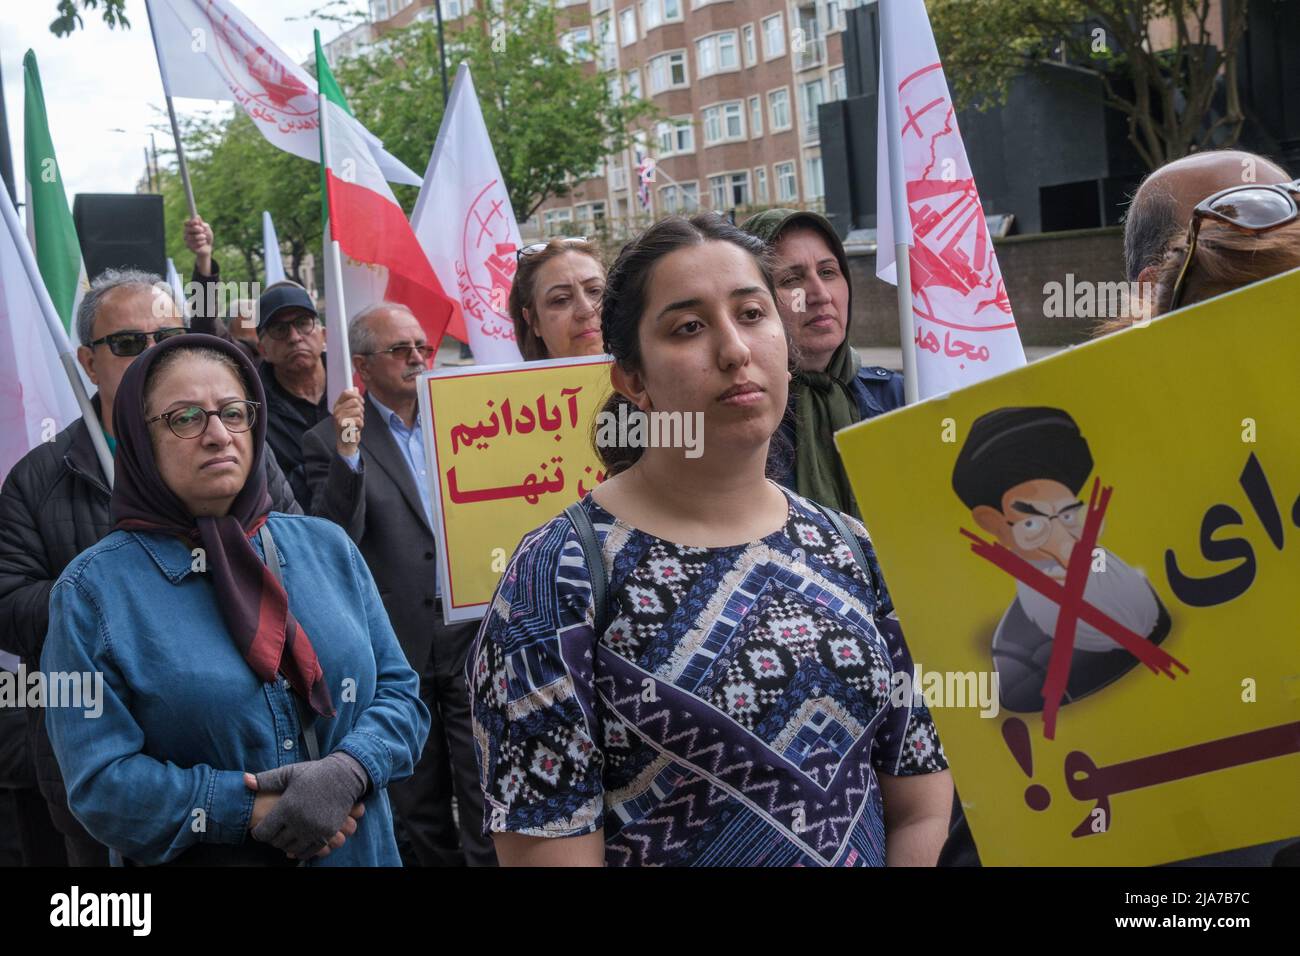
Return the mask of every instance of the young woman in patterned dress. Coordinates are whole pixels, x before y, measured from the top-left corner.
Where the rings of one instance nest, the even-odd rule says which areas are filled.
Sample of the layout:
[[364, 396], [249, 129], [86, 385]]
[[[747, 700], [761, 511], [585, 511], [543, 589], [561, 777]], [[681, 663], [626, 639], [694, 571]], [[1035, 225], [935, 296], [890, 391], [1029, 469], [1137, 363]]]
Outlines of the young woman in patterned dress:
[[894, 673], [913, 670], [869, 538], [859, 521], [844, 519], [865, 555], [865, 568], [818, 507], [765, 477], [768, 447], [786, 406], [791, 365], [763, 243], [713, 214], [662, 220], [624, 248], [608, 277], [601, 328], [616, 390], [643, 412], [703, 413], [703, 454], [691, 459], [682, 448], [601, 448], [612, 476], [581, 501], [600, 541], [609, 597], [608, 625], [596, 634], [591, 577], [575, 527], [564, 514], [524, 537], [504, 575], [467, 664], [487, 828], [505, 865], [934, 865], [947, 833], [952, 784], [933, 724], [922, 702], [892, 693]]

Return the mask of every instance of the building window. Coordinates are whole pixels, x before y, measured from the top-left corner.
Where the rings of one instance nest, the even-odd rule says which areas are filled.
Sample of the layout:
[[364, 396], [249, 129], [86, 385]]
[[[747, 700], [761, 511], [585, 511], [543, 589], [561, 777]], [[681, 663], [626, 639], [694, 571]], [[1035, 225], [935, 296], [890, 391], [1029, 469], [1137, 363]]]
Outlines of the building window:
[[647, 34], [652, 29], [659, 26], [663, 23], [663, 13], [662, 0], [641, 0], [641, 15], [643, 31]]
[[543, 233], [547, 235], [567, 234], [573, 220], [573, 208], [562, 208], [542, 211]]
[[596, 201], [591, 203], [581, 204], [576, 207], [577, 221], [584, 224], [595, 225], [603, 222], [606, 217], [606, 207], [604, 201]]
[[806, 198], [810, 200], [821, 199], [824, 194], [824, 189], [822, 173], [822, 163], [821, 156], [805, 158], [805, 186]]
[[637, 40], [636, 28], [636, 18], [635, 7], [629, 7], [619, 12], [619, 27], [622, 46], [629, 46]]
[[744, 139], [743, 104], [738, 100], [707, 107], [702, 111], [705, 146], [737, 140]]
[[688, 117], [675, 117], [665, 122], [660, 122], [657, 126], [660, 157], [694, 152], [693, 119]]
[[639, 68], [635, 68], [625, 73], [625, 87], [629, 95], [637, 99], [643, 99], [643, 92], [641, 80], [641, 73]]
[[[845, 16], [840, 0], [828, 0], [825, 10], [826, 20], [826, 33], [838, 32], [846, 28]], [[849, 6], [854, 6], [853, 0], [849, 1]]]
[[781, 202], [790, 202], [798, 200], [798, 195], [795, 166], [793, 162], [776, 163], [774, 169], [777, 186], [777, 199]]
[[[473, 6], [473, 0], [440, 0], [443, 20], [448, 21], [457, 20], [470, 11]], [[389, 0], [389, 4], [392, 14], [396, 13], [398, 9], [398, 3], [394, 0]]]
[[798, 34], [799, 41], [795, 45], [795, 57], [794, 69], [798, 71], [821, 65], [825, 60], [825, 41], [820, 34], [820, 23], [817, 16], [815, 5], [809, 4], [799, 8], [797, 12]]
[[763, 130], [761, 98], [758, 96], [749, 96], [748, 101], [750, 120], [750, 137], [761, 137]]
[[738, 69], [737, 36], [735, 30], [696, 39], [697, 75], [701, 77]]
[[770, 127], [773, 132], [781, 131], [790, 129], [792, 125], [790, 113], [789, 93], [788, 88], [783, 87], [768, 93], [768, 97], [770, 117]]
[[589, 62], [595, 59], [591, 48], [592, 38], [592, 30], [588, 25], [568, 31], [561, 36], [561, 47], [579, 62]]
[[664, 22], [682, 21], [682, 13], [681, 0], [662, 0], [663, 18]]
[[826, 100], [825, 82], [821, 78], [800, 85], [800, 102], [802, 113], [804, 139], [816, 140], [819, 135], [817, 107]]
[[712, 204], [715, 210], [720, 210], [751, 205], [749, 171], [744, 171], [713, 176], [708, 179]]
[[688, 79], [686, 65], [686, 55], [684, 51], [675, 51], [654, 57], [649, 60], [649, 81], [650, 93], [655, 94], [670, 89], [686, 87]]
[[836, 101], [845, 99], [847, 97], [845, 68], [842, 66], [834, 68], [830, 71], [831, 99]]
[[[591, 4], [592, 14], [598, 14], [609, 9], [611, 5], [611, 0], [592, 0]], [[499, 4], [500, 0], [496, 0]]]
[[742, 42], [744, 54], [744, 64], [746, 68], [754, 66], [757, 62], [756, 36], [753, 24], [747, 24], [742, 29]]
[[617, 46], [614, 33], [614, 24], [611, 16], [604, 16], [596, 20], [598, 67], [601, 71], [617, 68]]
[[765, 204], [769, 202], [769, 198], [767, 178], [767, 170], [765, 166], [761, 166], [754, 169], [755, 194], [757, 203], [761, 204]]
[[389, 15], [388, 0], [371, 0], [370, 5], [371, 20], [376, 22], [386, 20]]
[[627, 186], [628, 175], [626, 166], [620, 162], [618, 165], [611, 166], [610, 171], [610, 187], [611, 191], [625, 190]]
[[762, 20], [763, 47], [764, 59], [769, 60], [781, 56], [785, 53], [785, 41], [782, 14], [778, 13]]
[[698, 184], [693, 182], [668, 185], [660, 188], [659, 192], [661, 209], [664, 214], [691, 214], [699, 209], [698, 192]]
[[607, 76], [607, 85], [610, 101], [616, 103], [621, 100], [622, 96], [621, 78], [616, 72]]

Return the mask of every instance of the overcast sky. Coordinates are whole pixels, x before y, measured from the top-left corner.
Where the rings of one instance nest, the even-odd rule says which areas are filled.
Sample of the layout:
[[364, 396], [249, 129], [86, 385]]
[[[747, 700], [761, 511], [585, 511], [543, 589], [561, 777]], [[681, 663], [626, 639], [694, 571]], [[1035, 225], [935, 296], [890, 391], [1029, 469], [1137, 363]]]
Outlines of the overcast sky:
[[[0, 5], [0, 63], [19, 201], [23, 194], [23, 56], [29, 48], [36, 52], [55, 151], [62, 169], [70, 205], [77, 192], [133, 192], [144, 171], [144, 153], [152, 126], [162, 124], [157, 136], [158, 149], [171, 148], [163, 94], [143, 0], [126, 0], [131, 29], [109, 29], [96, 11], [83, 12], [84, 29], [60, 39], [47, 29], [56, 15], [57, 0], [1, 0]], [[237, 5], [298, 63], [313, 51], [312, 28], [319, 27], [325, 42], [343, 31], [337, 23], [288, 20], [324, 6], [325, 0], [233, 0]], [[215, 108], [211, 101], [175, 100], [178, 115]], [[355, 0], [354, 9], [365, 9], [363, 0]]]

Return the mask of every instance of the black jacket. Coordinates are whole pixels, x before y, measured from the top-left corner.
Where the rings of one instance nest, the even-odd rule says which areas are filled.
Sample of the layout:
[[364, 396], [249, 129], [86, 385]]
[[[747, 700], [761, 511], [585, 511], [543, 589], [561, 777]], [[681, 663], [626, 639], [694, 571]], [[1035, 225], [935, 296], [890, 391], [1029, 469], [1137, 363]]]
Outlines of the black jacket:
[[343, 527], [357, 545], [373, 575], [397, 637], [412, 667], [420, 673], [429, 657], [436, 628], [442, 629], [436, 597], [436, 558], [434, 537], [428, 523], [414, 477], [380, 412], [367, 395], [360, 443], [361, 471], [354, 473], [337, 452], [333, 418], [323, 421], [306, 433], [303, 443], [307, 479], [311, 487], [311, 514], [326, 517]]
[[306, 512], [315, 513], [311, 506], [311, 488], [307, 478], [304, 460], [303, 443], [306, 432], [324, 420], [332, 420], [326, 394], [315, 405], [290, 393], [279, 384], [271, 364], [263, 362], [257, 367], [266, 393], [267, 413], [267, 444], [274, 452], [296, 498]]
[[[21, 657], [30, 670], [38, 668], [48, 625], [48, 600], [55, 581], [75, 557], [111, 532], [110, 496], [84, 419], [79, 419], [52, 439], [33, 450], [13, 466], [0, 491], [0, 648]], [[28, 709], [29, 742], [41, 791], [49, 802], [67, 806], [61, 777], [46, 734], [40, 708]], [[272, 454], [264, 455], [273, 511], [302, 514]], [[96, 395], [92, 403], [99, 412], [99, 399]]]

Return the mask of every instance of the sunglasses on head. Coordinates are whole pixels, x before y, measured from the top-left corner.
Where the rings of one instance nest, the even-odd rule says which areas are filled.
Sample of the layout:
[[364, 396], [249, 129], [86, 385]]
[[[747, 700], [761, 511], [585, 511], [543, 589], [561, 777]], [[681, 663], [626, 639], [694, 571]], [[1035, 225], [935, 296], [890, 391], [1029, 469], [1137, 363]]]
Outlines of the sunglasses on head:
[[[551, 242], [556, 240], [548, 240], [540, 242], [533, 243], [519, 249], [517, 253], [517, 261], [545, 250]], [[588, 238], [584, 236], [568, 237], [558, 240], [563, 244], [567, 245], [572, 244], [579, 244], [588, 242]]]
[[132, 331], [126, 331], [111, 333], [87, 344], [92, 348], [101, 344], [107, 344], [113, 355], [121, 357], [131, 357], [140, 355], [148, 346], [150, 337], [155, 345], [169, 338], [187, 333], [188, 329], [181, 327], [172, 327], [158, 330], [151, 333]]
[[1187, 241], [1187, 250], [1172, 292], [1170, 311], [1176, 310], [1180, 306], [1196, 248], [1202, 221], [1212, 219], [1249, 234], [1260, 235], [1289, 224], [1300, 218], [1300, 209], [1294, 196], [1300, 195], [1300, 179], [1287, 184], [1249, 185], [1229, 187], [1210, 196], [1197, 205], [1193, 211]]

